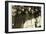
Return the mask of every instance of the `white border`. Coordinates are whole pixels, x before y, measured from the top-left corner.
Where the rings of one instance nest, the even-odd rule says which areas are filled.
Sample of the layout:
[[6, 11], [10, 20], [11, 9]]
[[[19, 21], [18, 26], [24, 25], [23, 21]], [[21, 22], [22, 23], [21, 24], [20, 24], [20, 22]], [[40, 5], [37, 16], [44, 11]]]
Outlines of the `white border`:
[[[35, 30], [43, 30], [44, 26], [44, 21], [43, 23], [44, 19], [44, 16], [43, 18], [44, 14], [44, 6], [41, 4], [32, 4], [20, 3], [9, 3], [8, 8], [9, 14], [8, 12], [9, 18], [8, 16], [9, 21], [8, 19], [8, 27], [9, 25], [8, 30], [10, 32], [22, 31], [27, 31], [30, 30], [28, 31]], [[13, 5], [17, 5], [28, 6], [40, 6], [41, 8], [42, 13], [41, 11], [41, 19], [42, 17], [41, 22], [42, 27], [40, 28], [24, 28], [16, 29], [12, 29], [12, 19], [11, 10], [11, 6]]]

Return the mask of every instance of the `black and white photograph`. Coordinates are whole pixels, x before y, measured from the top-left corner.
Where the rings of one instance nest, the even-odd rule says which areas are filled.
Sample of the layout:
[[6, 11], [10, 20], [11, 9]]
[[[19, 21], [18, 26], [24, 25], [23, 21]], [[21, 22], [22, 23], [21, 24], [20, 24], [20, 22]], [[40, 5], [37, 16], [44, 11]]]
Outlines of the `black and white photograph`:
[[41, 21], [40, 23], [41, 17], [41, 7], [37, 6], [23, 6], [15, 5], [13, 6], [12, 7], [12, 28], [40, 28], [41, 26]]
[[[13, 1], [15, 2], [6, 2], [6, 9], [5, 9], [7, 13], [8, 11], [6, 18], [8, 15], [8, 21], [6, 27], [8, 28], [8, 32], [15, 32], [19, 31], [17, 32], [21, 31], [23, 32], [26, 31], [44, 31], [45, 26], [43, 25], [45, 25], [44, 20], [44, 10], [45, 6], [44, 8], [44, 3], [37, 3], [33, 2], [35, 3], [31, 2], [21, 2], [17, 1], [19, 2]], [[7, 21], [7, 20], [6, 19], [6, 21]]]

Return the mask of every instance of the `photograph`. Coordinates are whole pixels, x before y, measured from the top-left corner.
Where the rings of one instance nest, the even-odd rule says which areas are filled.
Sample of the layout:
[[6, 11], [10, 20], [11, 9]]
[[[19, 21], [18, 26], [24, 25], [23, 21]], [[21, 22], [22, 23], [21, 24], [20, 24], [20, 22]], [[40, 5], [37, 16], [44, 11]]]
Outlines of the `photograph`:
[[[45, 21], [44, 23], [45, 20], [44, 15], [45, 17], [44, 11], [45, 13], [45, 8], [44, 10], [45, 6], [44, 8], [45, 4], [43, 3], [31, 2], [26, 2], [14, 1], [6, 1], [5, 4], [6, 9], [5, 7], [6, 16], [5, 14], [6, 18], [7, 16], [6, 21], [8, 22], [5, 22], [6, 26], [5, 24], [6, 28], [5, 26], [6, 29], [7, 27], [6, 32], [14, 32], [12, 33], [19, 32], [26, 32], [31, 31], [29, 32], [38, 31], [44, 31], [45, 29]], [[8, 13], [7, 14], [7, 12], [8, 12]]]
[[13, 6], [12, 7], [12, 28], [40, 28], [41, 26], [41, 21], [40, 23], [41, 17], [41, 7], [37, 6], [23, 6], [15, 5]]

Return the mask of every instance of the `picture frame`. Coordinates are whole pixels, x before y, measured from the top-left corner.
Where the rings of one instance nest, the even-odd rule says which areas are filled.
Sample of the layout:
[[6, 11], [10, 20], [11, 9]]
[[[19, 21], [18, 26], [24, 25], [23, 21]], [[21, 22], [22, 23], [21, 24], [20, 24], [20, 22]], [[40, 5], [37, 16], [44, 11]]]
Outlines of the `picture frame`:
[[[5, 1], [5, 33], [20, 33], [20, 32], [38, 32], [38, 31], [45, 31], [45, 3], [40, 3], [40, 2], [24, 2], [24, 1]], [[32, 19], [35, 18], [35, 20], [37, 19], [38, 20], [39, 18], [37, 18], [39, 16], [41, 17], [40, 23], [42, 23], [40, 24], [41, 26], [38, 27], [34, 25], [33, 27], [31, 26], [30, 27], [29, 26], [28, 27], [24, 24], [21, 25], [21, 23], [17, 23], [26, 19], [27, 20], [27, 19], [30, 19], [30, 20]], [[30, 14], [29, 18], [26, 15], [28, 15], [28, 13], [26, 12], [26, 14], [25, 14], [25, 12], [22, 13], [22, 8], [24, 8], [24, 11], [28, 11]], [[17, 14], [18, 18], [14, 18], [13, 16], [14, 16], [15, 12], [14, 11], [16, 11], [16, 8], [17, 8], [17, 13], [16, 14]], [[24, 18], [19, 17], [20, 15], [19, 15], [21, 13], [22, 16], [25, 15], [26, 16], [26, 18], [25, 17]], [[24, 23], [31, 22], [31, 21], [27, 21]], [[36, 12], [32, 13], [33, 10], [36, 11]], [[27, 10], [31, 7], [30, 11]], [[20, 24], [20, 26], [19, 25], [16, 25], [16, 23], [18, 24]], [[18, 13], [18, 11], [20, 11], [21, 10], [21, 12]], [[32, 20], [32, 23], [34, 22], [34, 20]], [[23, 25], [23, 27], [19, 27]], [[31, 18], [30, 16], [32, 16]], [[15, 23], [14, 21], [16, 21]], [[32, 27], [31, 29], [30, 27]], [[20, 8], [18, 9], [18, 8]], [[25, 9], [25, 8], [27, 8]], [[38, 13], [37, 12], [38, 11]], [[38, 16], [37, 15], [38, 14]], [[19, 19], [21, 19], [19, 20]], [[36, 10], [35, 9], [36, 9]], [[38, 10], [37, 9], [38, 9]], [[32, 10], [32, 11], [31, 10]], [[13, 11], [13, 12], [12, 11]], [[30, 12], [31, 12], [31, 13]], [[24, 13], [24, 14], [23, 13]], [[22, 15], [23, 14], [23, 15]], [[36, 16], [36, 17], [35, 16]], [[15, 20], [14, 19], [15, 19]], [[18, 19], [18, 20], [17, 20]], [[28, 28], [29, 27], [29, 28]]]

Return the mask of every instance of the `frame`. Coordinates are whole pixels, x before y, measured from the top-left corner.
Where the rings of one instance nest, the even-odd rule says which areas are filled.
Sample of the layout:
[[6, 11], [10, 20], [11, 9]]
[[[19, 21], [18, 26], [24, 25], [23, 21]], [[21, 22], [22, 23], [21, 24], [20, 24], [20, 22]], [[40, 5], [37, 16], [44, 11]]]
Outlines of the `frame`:
[[[38, 32], [38, 31], [45, 31], [45, 3], [40, 3], [40, 2], [5, 1], [5, 33], [20, 33], [20, 32]], [[40, 16], [41, 19], [39, 23], [42, 23], [40, 24], [41, 26], [37, 26], [37, 24], [34, 25], [34, 26], [30, 26], [30, 27], [29, 26], [27, 27], [25, 24], [26, 23], [28, 22], [34, 23], [34, 19], [33, 18], [35, 18], [35, 23], [36, 23], [36, 20], [38, 21], [39, 18], [37, 18], [37, 17]], [[24, 22], [24, 24], [21, 25], [20, 23], [18, 23], [18, 22], [20, 22], [20, 20], [22, 21], [26, 19], [26, 22]], [[15, 16], [15, 12], [17, 7], [17, 13], [16, 13], [18, 17], [18, 20], [16, 19], [17, 17], [16, 18], [13, 17]], [[22, 16], [25, 15], [26, 17], [22, 18], [19, 17], [20, 15], [19, 15], [21, 13]], [[32, 17], [29, 16], [29, 17], [27, 16], [29, 12]], [[20, 24], [20, 26], [16, 25], [16, 22], [17, 22], [17, 24]], [[22, 11], [28, 11], [28, 12], [24, 12], [22, 13]], [[32, 21], [28, 21], [28, 19]], [[23, 25], [23, 27], [19, 27]], [[29, 8], [31, 9], [28, 11]], [[18, 12], [18, 11], [21, 11], [21, 12]], [[14, 19], [16, 22], [14, 22]], [[23, 8], [25, 9], [23, 10]], [[39, 12], [37, 13], [37, 11]], [[31, 29], [30, 27], [32, 27]], [[36, 18], [35, 15], [36, 15]], [[18, 9], [18, 8], [20, 8]], [[12, 11], [14, 11], [12, 12]], [[37, 15], [39, 15], [37, 16]], [[19, 19], [21, 19], [19, 20]], [[30, 8], [31, 7], [31, 8]], [[34, 11], [34, 12], [33, 11]], [[24, 13], [24, 14], [23, 13]], [[25, 14], [26, 13], [26, 14]], [[22, 14], [23, 14], [23, 15]], [[15, 19], [16, 19], [16, 20]], [[32, 19], [32, 20], [31, 20]], [[17, 22], [18, 21], [18, 22]], [[15, 24], [14, 23], [15, 23]], [[28, 27], [29, 27], [29, 28]]]

